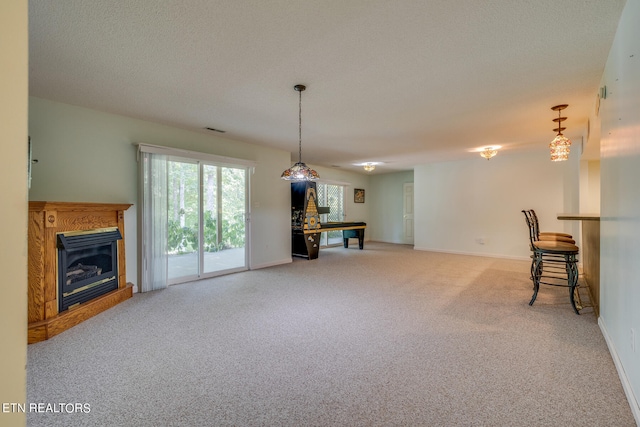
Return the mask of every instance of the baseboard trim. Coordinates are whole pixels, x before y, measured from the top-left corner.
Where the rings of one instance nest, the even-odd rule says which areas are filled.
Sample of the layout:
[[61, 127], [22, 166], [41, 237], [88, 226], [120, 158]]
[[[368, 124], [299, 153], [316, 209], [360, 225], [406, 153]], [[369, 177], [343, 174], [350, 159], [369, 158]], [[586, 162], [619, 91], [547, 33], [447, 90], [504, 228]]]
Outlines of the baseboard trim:
[[413, 242], [409, 242], [392, 240], [378, 240], [374, 239], [368, 240], [365, 239], [365, 242], [369, 241], [372, 242], [387, 243], [391, 244], [404, 245], [413, 245]]
[[615, 366], [622, 384], [622, 386], [626, 396], [637, 425], [640, 426], [640, 406], [635, 396], [629, 380], [624, 370], [624, 368], [611, 339], [608, 333], [604, 320], [600, 316], [598, 319], [598, 324], [604, 337]]
[[493, 258], [505, 259], [520, 260], [530, 260], [530, 257], [506, 255], [500, 254], [481, 253], [460, 251], [445, 250], [415, 246], [414, 245], [414, 250], [426, 251], [459, 255], [464, 255], [484, 257]]
[[254, 270], [271, 267], [275, 266], [280, 265], [291, 263], [294, 261], [291, 257], [287, 258], [276, 261], [265, 263], [259, 264], [255, 264], [250, 266], [250, 270]]

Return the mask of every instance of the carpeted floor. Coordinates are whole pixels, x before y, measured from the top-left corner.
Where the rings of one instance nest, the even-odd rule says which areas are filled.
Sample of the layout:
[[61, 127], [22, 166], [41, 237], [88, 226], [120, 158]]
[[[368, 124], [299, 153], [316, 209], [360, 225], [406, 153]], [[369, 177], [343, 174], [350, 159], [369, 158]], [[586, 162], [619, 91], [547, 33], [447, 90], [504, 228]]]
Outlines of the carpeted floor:
[[[407, 246], [367, 242], [364, 250], [339, 248], [323, 249], [316, 261], [297, 259], [291, 264], [215, 278], [135, 296], [127, 301], [55, 337], [28, 347], [28, 403], [51, 403], [62, 412], [28, 412], [28, 426], [594, 426], [636, 426], [609, 352], [590, 307], [579, 316], [572, 313], [566, 288], [542, 287], [534, 307], [527, 306], [532, 292], [528, 262], [416, 251]], [[71, 411], [57, 403], [82, 403], [82, 410]]]

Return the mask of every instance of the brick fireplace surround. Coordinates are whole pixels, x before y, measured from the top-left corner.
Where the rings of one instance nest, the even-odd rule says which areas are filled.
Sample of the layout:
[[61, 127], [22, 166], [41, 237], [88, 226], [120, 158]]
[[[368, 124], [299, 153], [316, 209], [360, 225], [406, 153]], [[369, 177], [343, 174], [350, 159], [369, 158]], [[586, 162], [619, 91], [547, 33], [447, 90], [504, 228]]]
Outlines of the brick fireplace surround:
[[[29, 202], [28, 249], [28, 343], [31, 344], [48, 339], [131, 297], [133, 285], [126, 282], [124, 231], [124, 213], [132, 204], [75, 203], [71, 202]], [[118, 288], [101, 296], [59, 313], [58, 308], [58, 262], [57, 233], [99, 229], [117, 226], [123, 238], [117, 242], [118, 268]]]

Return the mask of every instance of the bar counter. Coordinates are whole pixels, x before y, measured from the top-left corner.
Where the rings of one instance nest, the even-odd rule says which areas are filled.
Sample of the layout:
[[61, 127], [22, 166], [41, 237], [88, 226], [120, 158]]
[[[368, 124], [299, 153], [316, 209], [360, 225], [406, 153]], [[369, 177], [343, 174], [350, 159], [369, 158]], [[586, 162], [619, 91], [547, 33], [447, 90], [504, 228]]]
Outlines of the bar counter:
[[599, 214], [578, 214], [565, 213], [556, 215], [558, 220], [576, 220], [581, 221], [581, 254], [583, 269], [583, 276], [588, 286], [590, 296], [596, 317], [599, 316], [600, 278], [600, 218]]

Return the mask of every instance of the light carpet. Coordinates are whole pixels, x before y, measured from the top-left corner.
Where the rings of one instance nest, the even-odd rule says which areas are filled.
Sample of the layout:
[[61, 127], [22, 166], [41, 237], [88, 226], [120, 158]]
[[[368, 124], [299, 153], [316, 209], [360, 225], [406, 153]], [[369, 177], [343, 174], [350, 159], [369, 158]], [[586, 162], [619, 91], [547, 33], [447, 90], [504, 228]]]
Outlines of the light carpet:
[[543, 286], [533, 307], [527, 306], [533, 290], [527, 261], [415, 251], [409, 246], [367, 242], [364, 250], [337, 248], [322, 249], [317, 260], [296, 259], [290, 264], [229, 275], [139, 295], [51, 339], [28, 347], [28, 403], [87, 403], [91, 412], [27, 413], [28, 426], [587, 426], [636, 426], [612, 360], [591, 308], [577, 315], [572, 312], [566, 288]]

